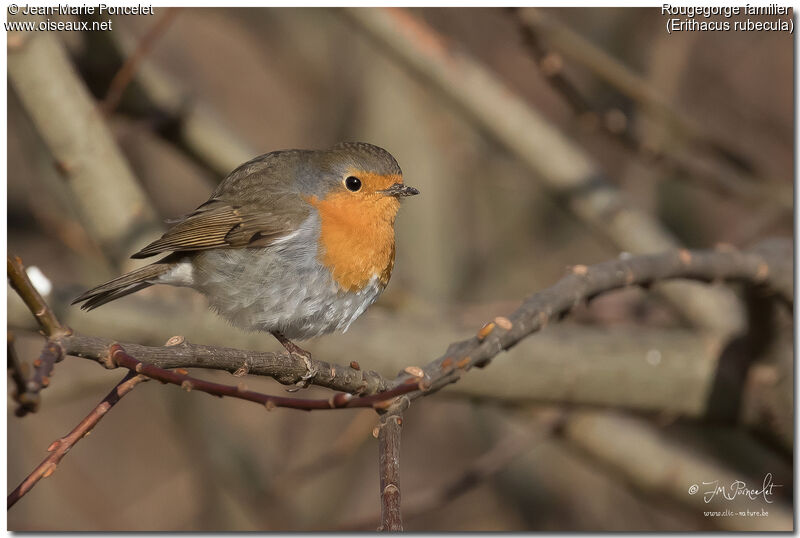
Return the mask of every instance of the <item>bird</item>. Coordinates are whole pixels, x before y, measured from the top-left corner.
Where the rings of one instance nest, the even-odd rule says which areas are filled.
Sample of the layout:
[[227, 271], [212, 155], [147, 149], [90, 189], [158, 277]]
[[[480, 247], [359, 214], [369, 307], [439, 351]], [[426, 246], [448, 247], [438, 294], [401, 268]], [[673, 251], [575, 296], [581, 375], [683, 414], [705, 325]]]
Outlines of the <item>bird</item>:
[[289, 353], [302, 357], [311, 375], [311, 355], [294, 342], [346, 329], [379, 297], [388, 284], [394, 266], [395, 252], [394, 223], [402, 198], [420, 194], [416, 188], [404, 184], [402, 170], [393, 156], [385, 149], [365, 142], [344, 142], [324, 150], [282, 150], [263, 154], [237, 167], [221, 181], [208, 200], [188, 214], [174, 220], [163, 235], [131, 256], [136, 259], [165, 255], [156, 261], [89, 290], [72, 301], [87, 311], [156, 284], [189, 287], [205, 295], [211, 309], [242, 330], [270, 332]]

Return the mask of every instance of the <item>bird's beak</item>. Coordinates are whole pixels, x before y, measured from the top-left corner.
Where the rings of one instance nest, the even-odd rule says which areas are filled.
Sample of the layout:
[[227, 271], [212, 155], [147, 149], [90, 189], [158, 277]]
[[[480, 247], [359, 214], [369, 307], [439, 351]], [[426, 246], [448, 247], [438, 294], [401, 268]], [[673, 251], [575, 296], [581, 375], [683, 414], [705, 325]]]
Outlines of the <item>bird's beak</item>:
[[385, 195], [397, 197], [406, 197], [415, 195], [419, 194], [419, 190], [413, 187], [405, 185], [401, 183], [395, 183], [388, 188], [378, 192], [380, 192]]

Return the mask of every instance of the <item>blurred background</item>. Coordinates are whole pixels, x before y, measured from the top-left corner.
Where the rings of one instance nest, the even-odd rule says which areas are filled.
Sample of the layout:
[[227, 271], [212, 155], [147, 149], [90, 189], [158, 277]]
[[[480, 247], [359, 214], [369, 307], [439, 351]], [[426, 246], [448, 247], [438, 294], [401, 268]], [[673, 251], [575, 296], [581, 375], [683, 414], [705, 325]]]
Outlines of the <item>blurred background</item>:
[[[269, 335], [241, 333], [207, 311], [203, 297], [188, 290], [153, 287], [89, 313], [67, 305], [80, 292], [139, 264], [126, 257], [159, 235], [164, 220], [193, 210], [230, 169], [258, 154], [286, 148], [324, 148], [345, 140], [363, 140], [389, 149], [421, 195], [405, 202], [397, 219], [397, 257], [393, 279], [378, 303], [345, 334], [314, 339], [306, 347], [319, 359], [346, 364], [353, 360], [390, 378], [407, 365], [423, 365], [497, 315], [509, 315], [525, 296], [555, 283], [569, 266], [676, 247], [744, 249], [768, 237], [792, 237], [794, 42], [788, 32], [667, 32], [660, 9], [155, 9], [154, 16], [112, 16], [112, 32], [8, 33], [8, 252], [39, 268], [53, 284], [47, 299], [65, 324], [84, 334], [158, 346], [177, 333], [196, 343], [263, 350], [280, 349]], [[404, 419], [401, 474], [405, 529], [421, 531], [791, 530], [793, 498], [792, 313], [762, 298], [719, 283], [627, 290], [603, 296], [434, 396], [416, 401]], [[9, 530], [195, 530], [375, 530], [379, 521], [376, 416], [370, 409], [307, 413], [275, 410], [147, 382], [131, 394], [42, 482], [7, 514]], [[38, 413], [17, 419], [11, 397], [8, 406], [8, 492], [44, 458], [48, 444], [69, 431], [123, 375], [71, 356], [57, 366]], [[776, 486], [771, 504], [742, 498], [704, 502], [689, 486], [716, 481], [760, 487], [769, 472]], [[9, 289], [8, 323], [21, 359], [31, 362], [43, 344], [31, 315]], [[704, 510], [768, 510], [765, 517], [712, 517]], [[284, 395], [284, 387], [268, 379], [247, 378], [249, 388]], [[219, 382], [236, 383], [227, 372], [193, 372]], [[326, 390], [309, 388], [306, 397], [326, 397]]]

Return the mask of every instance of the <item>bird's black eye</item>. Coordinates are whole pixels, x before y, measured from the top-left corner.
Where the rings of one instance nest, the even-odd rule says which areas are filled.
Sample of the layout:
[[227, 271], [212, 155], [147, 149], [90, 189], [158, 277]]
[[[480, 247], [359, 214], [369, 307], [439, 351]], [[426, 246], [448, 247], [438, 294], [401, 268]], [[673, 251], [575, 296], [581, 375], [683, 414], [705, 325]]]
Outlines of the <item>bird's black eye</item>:
[[347, 189], [353, 192], [356, 192], [360, 190], [362, 185], [361, 180], [354, 176], [350, 176], [345, 179], [345, 185]]

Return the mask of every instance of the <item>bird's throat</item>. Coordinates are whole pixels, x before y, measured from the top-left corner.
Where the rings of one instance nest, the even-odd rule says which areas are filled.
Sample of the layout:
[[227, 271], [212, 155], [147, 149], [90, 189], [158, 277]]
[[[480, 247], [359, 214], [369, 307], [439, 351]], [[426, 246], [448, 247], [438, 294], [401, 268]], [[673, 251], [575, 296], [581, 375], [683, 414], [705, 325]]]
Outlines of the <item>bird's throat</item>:
[[392, 197], [380, 196], [370, 200], [362, 200], [354, 199], [346, 193], [330, 195], [324, 199], [310, 198], [309, 202], [318, 209], [320, 217], [320, 247], [319, 256], [320, 262], [330, 270], [336, 283], [344, 290], [355, 292], [364, 288], [376, 275], [383, 286], [388, 283], [394, 264], [395, 249], [393, 224], [399, 205], [398, 200]]

